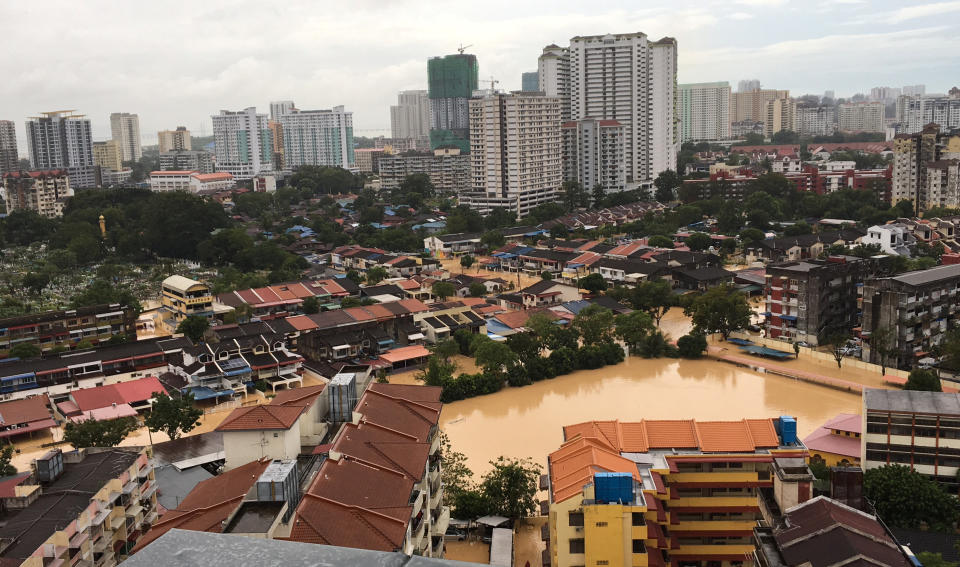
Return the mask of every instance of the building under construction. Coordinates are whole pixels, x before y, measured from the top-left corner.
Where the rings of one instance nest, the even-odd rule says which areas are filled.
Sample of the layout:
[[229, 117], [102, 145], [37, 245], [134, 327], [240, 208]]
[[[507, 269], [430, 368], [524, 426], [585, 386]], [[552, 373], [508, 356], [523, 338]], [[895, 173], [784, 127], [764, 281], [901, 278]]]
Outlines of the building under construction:
[[428, 95], [430, 103], [430, 141], [432, 150], [443, 147], [457, 147], [463, 153], [468, 153], [470, 149], [469, 138], [469, 101], [474, 90], [478, 89], [478, 65], [476, 56], [462, 53], [428, 59]]

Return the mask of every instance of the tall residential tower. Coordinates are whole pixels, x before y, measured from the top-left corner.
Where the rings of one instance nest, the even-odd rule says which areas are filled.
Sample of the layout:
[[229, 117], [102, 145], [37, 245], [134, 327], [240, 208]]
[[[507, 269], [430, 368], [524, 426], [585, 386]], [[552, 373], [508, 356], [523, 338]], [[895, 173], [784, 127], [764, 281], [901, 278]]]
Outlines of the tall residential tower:
[[345, 111], [343, 106], [337, 106], [330, 110], [312, 110], [306, 111], [294, 109], [280, 116], [279, 122], [283, 132], [283, 166], [285, 171], [291, 171], [302, 165], [334, 166], [349, 169], [354, 163], [352, 112]]
[[137, 161], [141, 159], [142, 155], [139, 121], [138, 115], [130, 113], [112, 113], [110, 116], [112, 138], [120, 147], [124, 161]]
[[228, 172], [238, 179], [250, 179], [263, 173], [272, 171], [272, 135], [268, 127], [266, 114], [258, 114], [255, 107], [249, 107], [241, 111], [233, 111], [221, 110], [220, 114], [212, 116], [215, 145], [216, 166], [218, 171]]
[[650, 42], [644, 33], [637, 33], [579, 36], [571, 39], [569, 48], [570, 110], [572, 121], [588, 118], [617, 121], [624, 126], [624, 153], [627, 188], [650, 187], [654, 178], [662, 171], [676, 168], [676, 156], [679, 145], [676, 78], [677, 68], [677, 42], [672, 37]]
[[432, 149], [450, 146], [456, 147], [465, 153], [470, 151], [470, 132], [469, 99], [478, 87], [478, 64], [475, 55], [461, 53], [428, 59], [428, 93], [430, 104], [430, 143]]
[[158, 131], [159, 153], [174, 151], [192, 150], [191, 132], [183, 126], [179, 126], [174, 130]]
[[483, 212], [498, 208], [516, 212], [519, 217], [526, 216], [535, 206], [557, 200], [562, 178], [560, 117], [560, 99], [536, 93], [515, 92], [508, 94], [490, 91], [469, 101], [472, 189], [461, 195], [461, 203]]
[[15, 171], [19, 168], [19, 163], [18, 152], [16, 140], [15, 122], [7, 120], [0, 120], [0, 177], [3, 173]]
[[408, 90], [399, 92], [397, 105], [390, 107], [391, 129], [391, 137], [395, 139], [411, 139], [423, 141], [429, 139], [430, 127], [430, 101], [427, 90]]
[[708, 141], [730, 139], [730, 129], [729, 104], [731, 90], [728, 82], [724, 82], [684, 84], [679, 85], [681, 137], [681, 142], [694, 141]]
[[97, 186], [96, 169], [93, 156], [93, 147], [90, 120], [82, 115], [76, 115], [71, 111], [43, 112], [41, 116], [31, 118], [26, 122], [27, 142], [32, 169], [43, 170], [68, 169], [70, 179], [70, 186], [74, 188], [88, 188]]

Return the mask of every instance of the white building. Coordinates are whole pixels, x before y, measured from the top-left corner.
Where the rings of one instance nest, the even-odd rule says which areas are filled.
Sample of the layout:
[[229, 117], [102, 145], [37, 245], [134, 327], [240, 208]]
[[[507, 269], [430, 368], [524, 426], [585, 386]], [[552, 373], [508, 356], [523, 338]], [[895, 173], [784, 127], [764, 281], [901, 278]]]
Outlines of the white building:
[[167, 152], [163, 152], [159, 154], [160, 170], [193, 170], [202, 173], [214, 173], [214, 167], [213, 156], [210, 152], [199, 150], [175, 150]]
[[680, 103], [679, 107], [681, 142], [723, 140], [730, 138], [730, 119], [729, 114], [731, 89], [728, 82], [682, 84], [678, 85]]
[[615, 120], [602, 120], [586, 119], [566, 122], [561, 127], [563, 139], [563, 168], [564, 180], [578, 181], [582, 187], [588, 190], [599, 184], [607, 193], [623, 191], [626, 187], [626, 177], [624, 163], [624, 126]]
[[867, 230], [867, 234], [861, 239], [860, 245], [879, 245], [883, 253], [900, 255], [909, 257], [910, 253], [909, 244], [915, 241], [910, 228], [897, 224], [879, 225], [872, 226]]
[[26, 123], [27, 141], [30, 159], [32, 168], [42, 170], [67, 169], [70, 177], [71, 188], [88, 188], [97, 186], [96, 170], [93, 155], [93, 146], [90, 120], [82, 115], [76, 115], [71, 111], [42, 112], [42, 116], [30, 118]]
[[960, 98], [951, 97], [903, 96], [898, 99], [896, 120], [898, 124], [897, 132], [909, 134], [921, 132], [924, 126], [930, 123], [938, 124], [943, 131], [960, 128]]
[[887, 103], [896, 101], [901, 95], [901, 88], [885, 87], [875, 87], [871, 89], [869, 97], [870, 101]]
[[235, 185], [235, 181], [232, 175], [226, 172], [204, 173], [195, 172], [190, 176], [189, 185], [189, 190], [193, 193], [213, 193], [233, 188]]
[[150, 186], [151, 190], [156, 192], [177, 191], [190, 191], [190, 181], [191, 177], [197, 171], [153, 171], [150, 175]]
[[751, 79], [749, 80], [740, 80], [738, 83], [738, 87], [737, 91], [742, 93], [745, 92], [749, 92], [759, 90], [761, 89], [761, 84], [759, 80], [755, 79]]
[[302, 165], [335, 166], [347, 169], [354, 165], [352, 112], [346, 112], [343, 106], [337, 106], [330, 110], [317, 110], [305, 111], [293, 109], [280, 117], [279, 121], [283, 129], [284, 141], [284, 170], [291, 171]]
[[840, 131], [851, 132], [885, 132], [885, 105], [881, 102], [861, 102], [859, 103], [852, 103], [840, 104], [838, 110], [838, 123]]
[[138, 115], [131, 113], [112, 113], [110, 116], [112, 138], [120, 147], [124, 161], [136, 161], [140, 160], [142, 156], [139, 121]]
[[803, 136], [820, 136], [833, 134], [836, 129], [836, 115], [834, 107], [825, 105], [814, 105], [798, 104], [796, 108], [796, 119], [797, 133]]
[[221, 110], [220, 114], [212, 116], [215, 144], [216, 170], [230, 173], [237, 179], [249, 179], [264, 172], [272, 172], [272, 135], [268, 127], [266, 114], [257, 114], [255, 107], [249, 107], [241, 111], [233, 111]]
[[678, 123], [676, 107], [676, 77], [677, 43], [672, 37], [650, 42], [644, 33], [573, 37], [569, 49], [570, 87], [570, 116], [573, 121], [586, 118], [618, 120], [624, 127], [627, 188], [648, 187], [659, 173], [667, 169], [676, 169], [676, 156], [679, 145]]
[[166, 130], [158, 132], [158, 136], [159, 152], [162, 153], [174, 151], [190, 151], [192, 147], [191, 133], [183, 126], [179, 126], [174, 130]]
[[188, 170], [184, 171], [152, 171], [150, 177], [151, 190], [159, 192], [174, 191], [185, 191], [195, 193], [205, 192], [209, 193], [232, 188], [235, 184], [234, 177], [227, 172], [207, 173]]
[[428, 140], [430, 127], [430, 103], [427, 90], [409, 90], [398, 92], [398, 104], [390, 107], [391, 129], [391, 137], [411, 139]]
[[927, 209], [938, 207], [955, 208], [960, 207], [960, 159], [942, 159], [925, 164], [926, 170], [926, 191], [922, 195], [921, 207]]
[[545, 47], [541, 55], [538, 59], [538, 90], [542, 92], [547, 96], [558, 97], [561, 101], [561, 119], [564, 123], [570, 120], [570, 61], [568, 49], [552, 44]]
[[461, 196], [461, 203], [483, 212], [498, 208], [514, 211], [520, 217], [525, 217], [534, 206], [557, 200], [562, 179], [560, 116], [560, 99], [536, 93], [515, 92], [511, 93], [485, 92], [470, 100], [470, 134], [472, 185], [471, 190]]

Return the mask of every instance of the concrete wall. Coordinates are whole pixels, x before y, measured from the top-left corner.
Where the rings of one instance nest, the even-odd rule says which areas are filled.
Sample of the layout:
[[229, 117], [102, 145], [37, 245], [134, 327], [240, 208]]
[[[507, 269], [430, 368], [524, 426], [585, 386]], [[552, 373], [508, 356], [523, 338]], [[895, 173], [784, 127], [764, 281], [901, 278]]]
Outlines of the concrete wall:
[[[733, 334], [732, 336], [748, 339], [758, 344], [779, 350], [788, 351], [792, 351], [793, 344], [773, 339], [761, 338], [739, 334]], [[861, 369], [881, 375], [881, 366], [850, 357], [844, 357], [842, 363], [843, 367], [856, 368]], [[836, 361], [832, 353], [818, 351], [808, 347], [800, 347], [800, 358], [811, 358], [817, 360], [828, 362], [835, 365]], [[885, 375], [906, 378], [909, 376], [909, 371], [900, 370], [892, 367], [887, 367]]]
[[224, 450], [226, 457], [224, 469], [227, 470], [235, 468], [261, 458], [280, 459], [296, 459], [300, 451], [300, 424], [302, 417], [288, 430], [223, 431]]

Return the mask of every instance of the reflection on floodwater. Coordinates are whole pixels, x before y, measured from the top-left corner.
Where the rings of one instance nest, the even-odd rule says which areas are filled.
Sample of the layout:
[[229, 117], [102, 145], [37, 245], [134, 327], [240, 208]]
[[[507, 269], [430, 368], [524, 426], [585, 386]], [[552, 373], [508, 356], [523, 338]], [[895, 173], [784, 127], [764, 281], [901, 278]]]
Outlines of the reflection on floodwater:
[[592, 420], [618, 419], [628, 421], [652, 419], [736, 420], [789, 414], [797, 417], [799, 433], [804, 436], [838, 413], [860, 413], [859, 395], [772, 375], [764, 375], [715, 360], [644, 359], [630, 356], [624, 363], [595, 370], [581, 371], [521, 388], [507, 388], [495, 394], [446, 404], [441, 417], [441, 428], [448, 433], [454, 449], [464, 453], [475, 474], [480, 475], [489, 468], [488, 462], [498, 456], [529, 457], [545, 466], [547, 454], [561, 446], [563, 425]]

